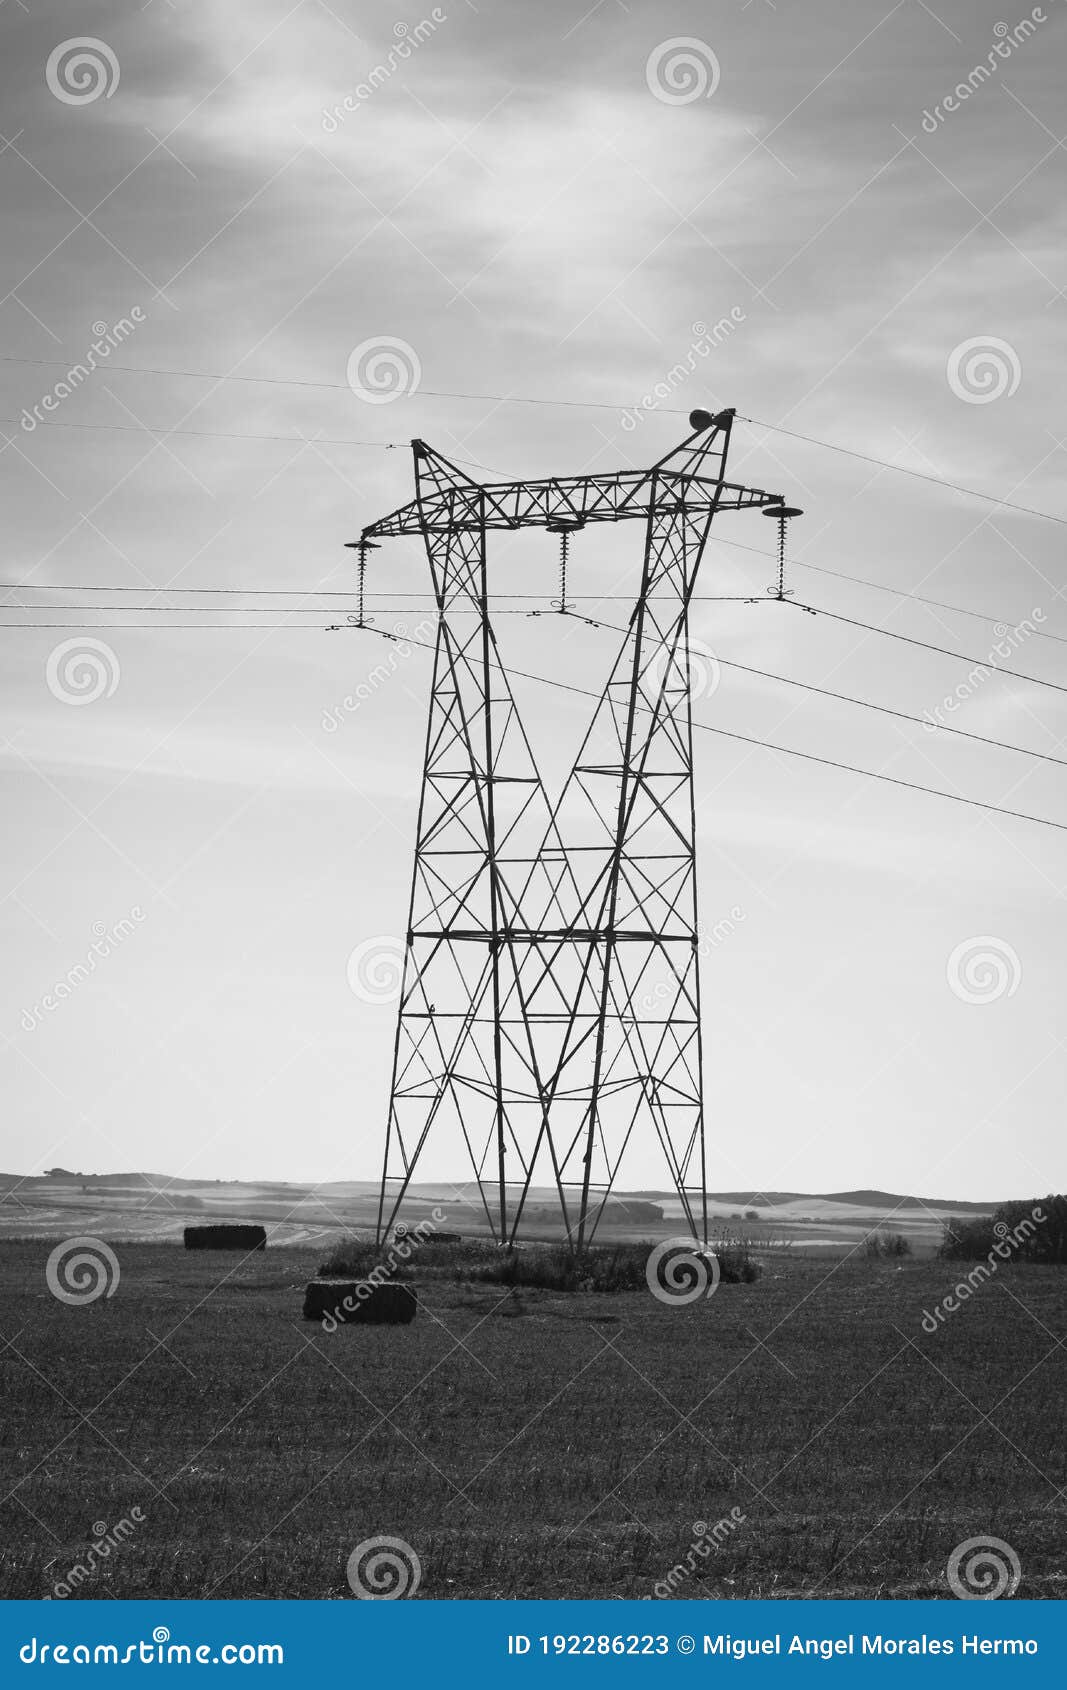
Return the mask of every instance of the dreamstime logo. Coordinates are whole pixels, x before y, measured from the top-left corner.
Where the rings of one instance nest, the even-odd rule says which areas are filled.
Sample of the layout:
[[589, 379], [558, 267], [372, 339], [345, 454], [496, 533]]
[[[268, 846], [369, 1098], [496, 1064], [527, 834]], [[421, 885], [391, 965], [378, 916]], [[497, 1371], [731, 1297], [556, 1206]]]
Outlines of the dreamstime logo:
[[[703, 960], [721, 946], [736, 931], [737, 925], [747, 918], [743, 906], [733, 905], [728, 916], [720, 917], [712, 926], [706, 927], [702, 924], [698, 932], [696, 955]], [[686, 988], [673, 973], [670, 977], [658, 980], [652, 989], [644, 995], [640, 1002], [641, 1013], [649, 1013], [671, 995], [677, 1000]]]
[[1041, 6], [1035, 6], [1029, 14], [1012, 27], [1002, 21], [995, 24], [993, 30], [995, 41], [985, 60], [975, 65], [965, 80], [961, 82], [932, 109], [923, 109], [922, 128], [927, 134], [935, 134], [942, 123], [999, 71], [1001, 62], [1011, 57], [1016, 48], [1028, 41], [1036, 32], [1037, 26], [1048, 20], [1048, 15]]
[[677, 1236], [660, 1241], [651, 1251], [646, 1263], [646, 1281], [651, 1292], [659, 1301], [674, 1307], [685, 1306], [713, 1294], [720, 1281], [720, 1268], [717, 1256], [709, 1248], [699, 1246], [692, 1237]]
[[70, 998], [77, 987], [89, 979], [96, 970], [98, 962], [110, 956], [136, 929], [135, 924], [145, 920], [144, 910], [138, 904], [131, 908], [130, 917], [124, 917], [109, 928], [102, 920], [92, 923], [93, 940], [84, 959], [73, 965], [62, 979], [55, 981], [50, 989], [28, 1009], [23, 1008], [20, 1019], [23, 1030], [29, 1032], [42, 1024], [45, 1015], [54, 1012], [62, 1002]]
[[102, 95], [109, 100], [119, 84], [120, 68], [116, 55], [106, 43], [96, 38], [80, 37], [68, 39], [52, 50], [46, 65], [46, 82], [51, 94], [64, 103], [81, 106], [94, 102]]
[[1014, 1596], [1021, 1579], [1021, 1568], [1018, 1555], [1010, 1545], [996, 1537], [974, 1537], [954, 1548], [947, 1565], [947, 1582], [954, 1596], [964, 1600], [990, 1600]]
[[690, 636], [688, 642], [689, 693], [692, 701], [712, 697], [718, 689], [721, 679], [721, 667], [715, 652], [703, 642]]
[[994, 336], [977, 336], [957, 344], [948, 355], [946, 370], [949, 387], [956, 397], [969, 404], [987, 404], [1005, 396], [1010, 397], [1017, 391], [1021, 380], [1021, 363], [1013, 347], [1007, 342]]
[[429, 1218], [418, 1222], [412, 1229], [395, 1228], [393, 1238], [384, 1257], [355, 1288], [321, 1316], [322, 1328], [329, 1334], [335, 1333], [348, 1314], [354, 1313], [357, 1307], [371, 1298], [376, 1288], [390, 1282], [395, 1271], [411, 1260], [413, 1253], [425, 1242], [432, 1241], [446, 1215], [439, 1206], [435, 1206]]
[[987, 1004], [1015, 994], [1021, 979], [1021, 962], [1015, 950], [1005, 941], [994, 936], [984, 935], [970, 938], [957, 945], [948, 958], [946, 976], [951, 990], [961, 1001], [971, 1004]]
[[409, 658], [415, 646], [426, 644], [435, 631], [436, 619], [426, 618], [410, 633], [405, 623], [399, 621], [387, 637], [391, 642], [384, 658], [356, 688], [354, 694], [347, 694], [340, 704], [324, 710], [321, 725], [324, 732], [332, 734], [337, 731], [346, 715], [357, 712], [361, 705], [371, 698], [388, 679], [399, 671], [402, 661]]
[[405, 948], [402, 941], [392, 936], [376, 936], [359, 943], [350, 954], [347, 965], [347, 977], [350, 988], [362, 1002], [370, 1004], [384, 1004], [393, 1001], [400, 995], [403, 981]]
[[418, 1555], [404, 1540], [382, 1536], [363, 1541], [352, 1551], [347, 1564], [347, 1579], [353, 1594], [358, 1598], [366, 1600], [395, 1600], [414, 1596], [421, 1581], [422, 1570]]
[[702, 98], [710, 98], [718, 87], [721, 71], [717, 56], [708, 44], [696, 37], [669, 38], [653, 49], [646, 63], [646, 82], [650, 92], [662, 103], [674, 106], [686, 105]]
[[131, 1508], [128, 1516], [124, 1516], [110, 1528], [104, 1520], [97, 1520], [92, 1526], [93, 1539], [83, 1559], [73, 1564], [53, 1585], [51, 1595], [45, 1599], [66, 1599], [97, 1574], [102, 1563], [108, 1559], [113, 1551], [119, 1550], [134, 1533], [139, 1525], [145, 1523], [146, 1517], [140, 1507], [135, 1505]]
[[386, 55], [384, 61], [374, 66], [352, 94], [346, 95], [343, 101], [331, 109], [323, 109], [321, 116], [322, 127], [327, 134], [335, 134], [348, 115], [356, 111], [386, 82], [399, 70], [415, 49], [431, 36], [439, 25], [447, 20], [447, 14], [436, 5], [428, 16], [412, 27], [402, 19], [393, 26], [395, 42]]
[[413, 347], [403, 339], [387, 336], [377, 336], [365, 340], [355, 347], [347, 362], [347, 379], [352, 392], [365, 403], [378, 405], [391, 403], [398, 399], [413, 395], [420, 385], [422, 373], [420, 360]]
[[118, 686], [121, 672], [117, 655], [106, 642], [87, 636], [80, 636], [60, 643], [53, 649], [46, 663], [47, 684], [54, 697], [65, 704], [79, 706], [93, 703], [102, 697], [112, 697]]
[[990, 675], [997, 672], [1002, 662], [1013, 656], [1026, 639], [1038, 632], [1038, 625], [1046, 620], [1044, 610], [1036, 606], [1030, 616], [1023, 619], [1013, 627], [999, 622], [994, 625], [995, 641], [985, 660], [974, 665], [964, 680], [958, 684], [952, 693], [944, 696], [939, 706], [933, 712], [923, 711], [924, 725], [929, 732], [945, 726], [943, 715], [956, 713], [962, 704], [975, 695]]
[[998, 1270], [1002, 1262], [1010, 1261], [1013, 1252], [1020, 1249], [1036, 1235], [1048, 1217], [1041, 1205], [1036, 1205], [1027, 1216], [1022, 1217], [1013, 1228], [1004, 1220], [996, 1221], [993, 1226], [994, 1243], [984, 1261], [980, 1261], [931, 1309], [923, 1308], [921, 1323], [924, 1332], [935, 1334], [951, 1315], [959, 1311]]
[[236, 1665], [281, 1666], [285, 1664], [284, 1646], [279, 1643], [202, 1642], [193, 1644], [172, 1641], [169, 1627], [160, 1624], [152, 1629], [151, 1637], [128, 1642], [100, 1641], [54, 1645], [33, 1636], [18, 1650], [21, 1664], [90, 1666], [100, 1668], [131, 1664], [179, 1666]]
[[[661, 696], [684, 691], [686, 687], [686, 649], [680, 639], [673, 652], [665, 645], [661, 645], [645, 671], [644, 689], [655, 709]], [[688, 639], [688, 690], [691, 701], [713, 697], [721, 682], [721, 664], [711, 647], [690, 635]], [[668, 708], [666, 703], [660, 708]]]
[[696, 370], [698, 361], [707, 357], [731, 335], [736, 327], [746, 321], [746, 313], [742, 307], [734, 305], [726, 316], [722, 317], [710, 326], [700, 319], [691, 324], [693, 338], [684, 358], [675, 363], [655, 386], [643, 395], [637, 404], [626, 408], [620, 418], [621, 427], [628, 432], [633, 431], [645, 415], [657, 409], [660, 404], [671, 398]]
[[670, 1599], [686, 1579], [746, 1521], [747, 1517], [740, 1507], [734, 1507], [729, 1514], [710, 1524], [702, 1519], [693, 1523], [693, 1539], [684, 1561], [673, 1566], [653, 1588], [653, 1596], [657, 1599]]
[[93, 1237], [77, 1237], [62, 1242], [53, 1249], [46, 1264], [45, 1277], [49, 1290], [59, 1301], [76, 1306], [92, 1303], [102, 1296], [111, 1297], [118, 1288], [121, 1270], [116, 1255], [106, 1243]]
[[110, 324], [102, 319], [93, 322], [91, 326], [94, 337], [84, 358], [69, 366], [65, 374], [32, 408], [24, 407], [19, 423], [24, 432], [31, 433], [46, 420], [42, 413], [50, 413], [89, 379], [90, 375], [104, 363], [113, 351], [119, 348], [147, 318], [145, 312], [138, 306], [133, 306], [129, 314]]

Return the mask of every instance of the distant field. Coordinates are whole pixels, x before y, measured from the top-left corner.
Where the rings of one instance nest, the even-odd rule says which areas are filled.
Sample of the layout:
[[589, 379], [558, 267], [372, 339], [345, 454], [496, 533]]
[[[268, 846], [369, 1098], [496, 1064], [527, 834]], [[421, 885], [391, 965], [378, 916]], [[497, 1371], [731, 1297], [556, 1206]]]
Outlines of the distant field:
[[[343, 1231], [368, 1233], [375, 1225], [378, 1202], [376, 1186], [368, 1182], [340, 1183], [317, 1188], [278, 1184], [171, 1181], [159, 1175], [159, 1190], [136, 1184], [126, 1185], [0, 1176], [0, 1239], [33, 1236], [61, 1238], [76, 1230], [115, 1239], [154, 1240], [180, 1239], [185, 1224], [227, 1220], [264, 1223], [273, 1244], [315, 1246]], [[905, 1235], [915, 1255], [934, 1254], [948, 1217], [974, 1211], [975, 1205], [895, 1203], [868, 1193], [862, 1202], [771, 1193], [775, 1201], [748, 1203], [741, 1196], [709, 1202], [710, 1231], [743, 1234], [761, 1245], [786, 1245], [824, 1255], [849, 1251], [874, 1227], [884, 1224]], [[414, 1224], [438, 1206], [446, 1215], [442, 1225], [473, 1237], [489, 1237], [484, 1211], [474, 1200], [458, 1198], [449, 1186], [415, 1186], [405, 1204], [404, 1219]], [[665, 1218], [659, 1223], [641, 1219], [628, 1225], [617, 1209], [602, 1222], [597, 1237], [603, 1241], [636, 1241], [686, 1231], [678, 1199], [653, 1198]], [[562, 1236], [554, 1194], [533, 1192], [525, 1212], [524, 1236], [549, 1240]]]
[[129, 1244], [112, 1235], [122, 1271], [114, 1296], [76, 1308], [59, 1303], [44, 1283], [50, 1242], [0, 1244], [4, 1471], [0, 1582], [4, 1596], [43, 1597], [86, 1552], [95, 1531], [140, 1510], [146, 1518], [79, 1590], [86, 1597], [348, 1597], [344, 1566], [354, 1545], [378, 1534], [405, 1539], [422, 1559], [421, 1597], [649, 1596], [694, 1543], [694, 1521], [714, 1523], [738, 1508], [744, 1518], [676, 1592], [677, 1596], [946, 1596], [946, 1559], [962, 1540], [989, 1533], [1013, 1546], [1023, 1568], [1022, 1597], [1065, 1596], [1067, 1444], [1063, 1270], [1007, 1267], [931, 1336], [920, 1323], [961, 1272], [938, 1262], [830, 1262], [773, 1252], [758, 1284], [721, 1287], [709, 1300], [669, 1309], [647, 1294], [572, 1297], [430, 1281], [411, 1328], [344, 1328], [331, 1336], [300, 1319], [303, 1286], [323, 1251], [276, 1247], [250, 1258], [188, 1255], [171, 1244]]

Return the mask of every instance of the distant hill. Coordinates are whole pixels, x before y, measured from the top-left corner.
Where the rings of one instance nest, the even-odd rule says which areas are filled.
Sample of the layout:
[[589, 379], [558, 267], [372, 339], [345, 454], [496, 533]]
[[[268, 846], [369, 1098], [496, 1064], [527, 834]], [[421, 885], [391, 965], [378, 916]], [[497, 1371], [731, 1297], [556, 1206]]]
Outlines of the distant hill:
[[94, 1188], [100, 1187], [142, 1190], [173, 1189], [192, 1189], [216, 1185], [245, 1183], [245, 1182], [176, 1177], [168, 1175], [140, 1172], [96, 1174], [74, 1171], [63, 1168], [52, 1168], [37, 1176], [0, 1175], [0, 1182], [15, 1184], [21, 1179], [25, 1182], [85, 1185]]
[[[56, 1168], [37, 1175], [0, 1174], [0, 1194], [17, 1186], [45, 1192], [71, 1186], [92, 1191], [127, 1192], [222, 1192], [231, 1186], [236, 1192], [259, 1193], [261, 1202], [273, 1196], [287, 1200], [314, 1199], [317, 1192], [363, 1191], [371, 1194], [378, 1188], [375, 1181], [330, 1181], [317, 1188], [303, 1183], [272, 1180], [215, 1180], [136, 1171], [95, 1174]], [[978, 1214], [990, 1214], [1005, 1200], [1000, 1198], [986, 1202], [913, 1196], [872, 1189], [817, 1193], [748, 1189], [708, 1193], [710, 1202], [741, 1209], [773, 1210], [799, 1204], [832, 1203], [864, 1210], [951, 1211]], [[613, 1193], [612, 1204], [625, 1206], [634, 1221], [659, 1217], [658, 1204], [676, 1200], [676, 1193], [660, 1189]], [[411, 1187], [412, 1201], [429, 1200], [426, 1193], [450, 1195], [448, 1186], [431, 1183]], [[531, 1209], [543, 1203], [550, 1195], [548, 1189], [530, 1192]]]
[[[663, 1222], [664, 1216], [662, 1207], [647, 1199], [628, 1196], [609, 1199], [603, 1209], [602, 1220], [609, 1223]], [[558, 1205], [532, 1204], [527, 1203], [523, 1213], [530, 1221], [553, 1222], [557, 1220], [560, 1212]]]
[[[756, 1190], [745, 1190], [708, 1193], [709, 1199], [719, 1203], [758, 1208], [775, 1208], [797, 1203], [833, 1202], [869, 1209], [950, 1209], [981, 1214], [992, 1213], [1005, 1199], [1000, 1198], [987, 1202], [902, 1195], [873, 1189], [826, 1193]], [[670, 1199], [674, 1193], [658, 1190], [638, 1194], [655, 1200]]]
[[953, 1199], [923, 1198], [908, 1196], [900, 1196], [875, 1190], [824, 1194], [825, 1200], [872, 1207], [919, 1208], [945, 1209], [950, 1208], [976, 1213], [991, 1213], [1000, 1205], [1001, 1199], [983, 1203]]

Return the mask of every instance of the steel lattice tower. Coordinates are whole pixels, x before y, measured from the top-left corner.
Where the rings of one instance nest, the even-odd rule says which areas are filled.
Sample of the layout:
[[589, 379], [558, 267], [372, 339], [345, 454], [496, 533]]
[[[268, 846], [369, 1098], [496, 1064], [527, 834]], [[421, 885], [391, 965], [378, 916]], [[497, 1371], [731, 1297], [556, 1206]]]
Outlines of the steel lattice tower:
[[[707, 1243], [707, 1204], [695, 851], [689, 609], [712, 519], [720, 510], [781, 507], [781, 497], [725, 480], [733, 412], [693, 413], [689, 438], [648, 470], [479, 486], [422, 441], [413, 442], [416, 499], [363, 531], [361, 549], [389, 536], [420, 534], [425, 543], [439, 615], [378, 1222], [379, 1240], [396, 1219], [429, 1136], [449, 1127], [461, 1134], [490, 1230], [502, 1245], [515, 1241], [532, 1185], [554, 1185], [567, 1237], [578, 1252], [591, 1242], [626, 1148], [634, 1138], [658, 1140], [693, 1238]], [[627, 632], [562, 792], [549, 800], [496, 646], [489, 608], [487, 535], [534, 525], [558, 532], [627, 518], [646, 524], [641, 580]]]

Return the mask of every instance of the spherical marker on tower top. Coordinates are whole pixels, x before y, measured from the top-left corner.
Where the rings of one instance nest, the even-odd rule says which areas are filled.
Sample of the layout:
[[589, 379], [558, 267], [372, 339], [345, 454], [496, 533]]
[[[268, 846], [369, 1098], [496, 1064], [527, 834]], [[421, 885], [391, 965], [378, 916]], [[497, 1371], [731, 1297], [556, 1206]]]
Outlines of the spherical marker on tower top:
[[709, 429], [713, 426], [715, 419], [711, 413], [702, 409], [694, 409], [689, 416], [689, 424], [692, 429], [703, 431]]

